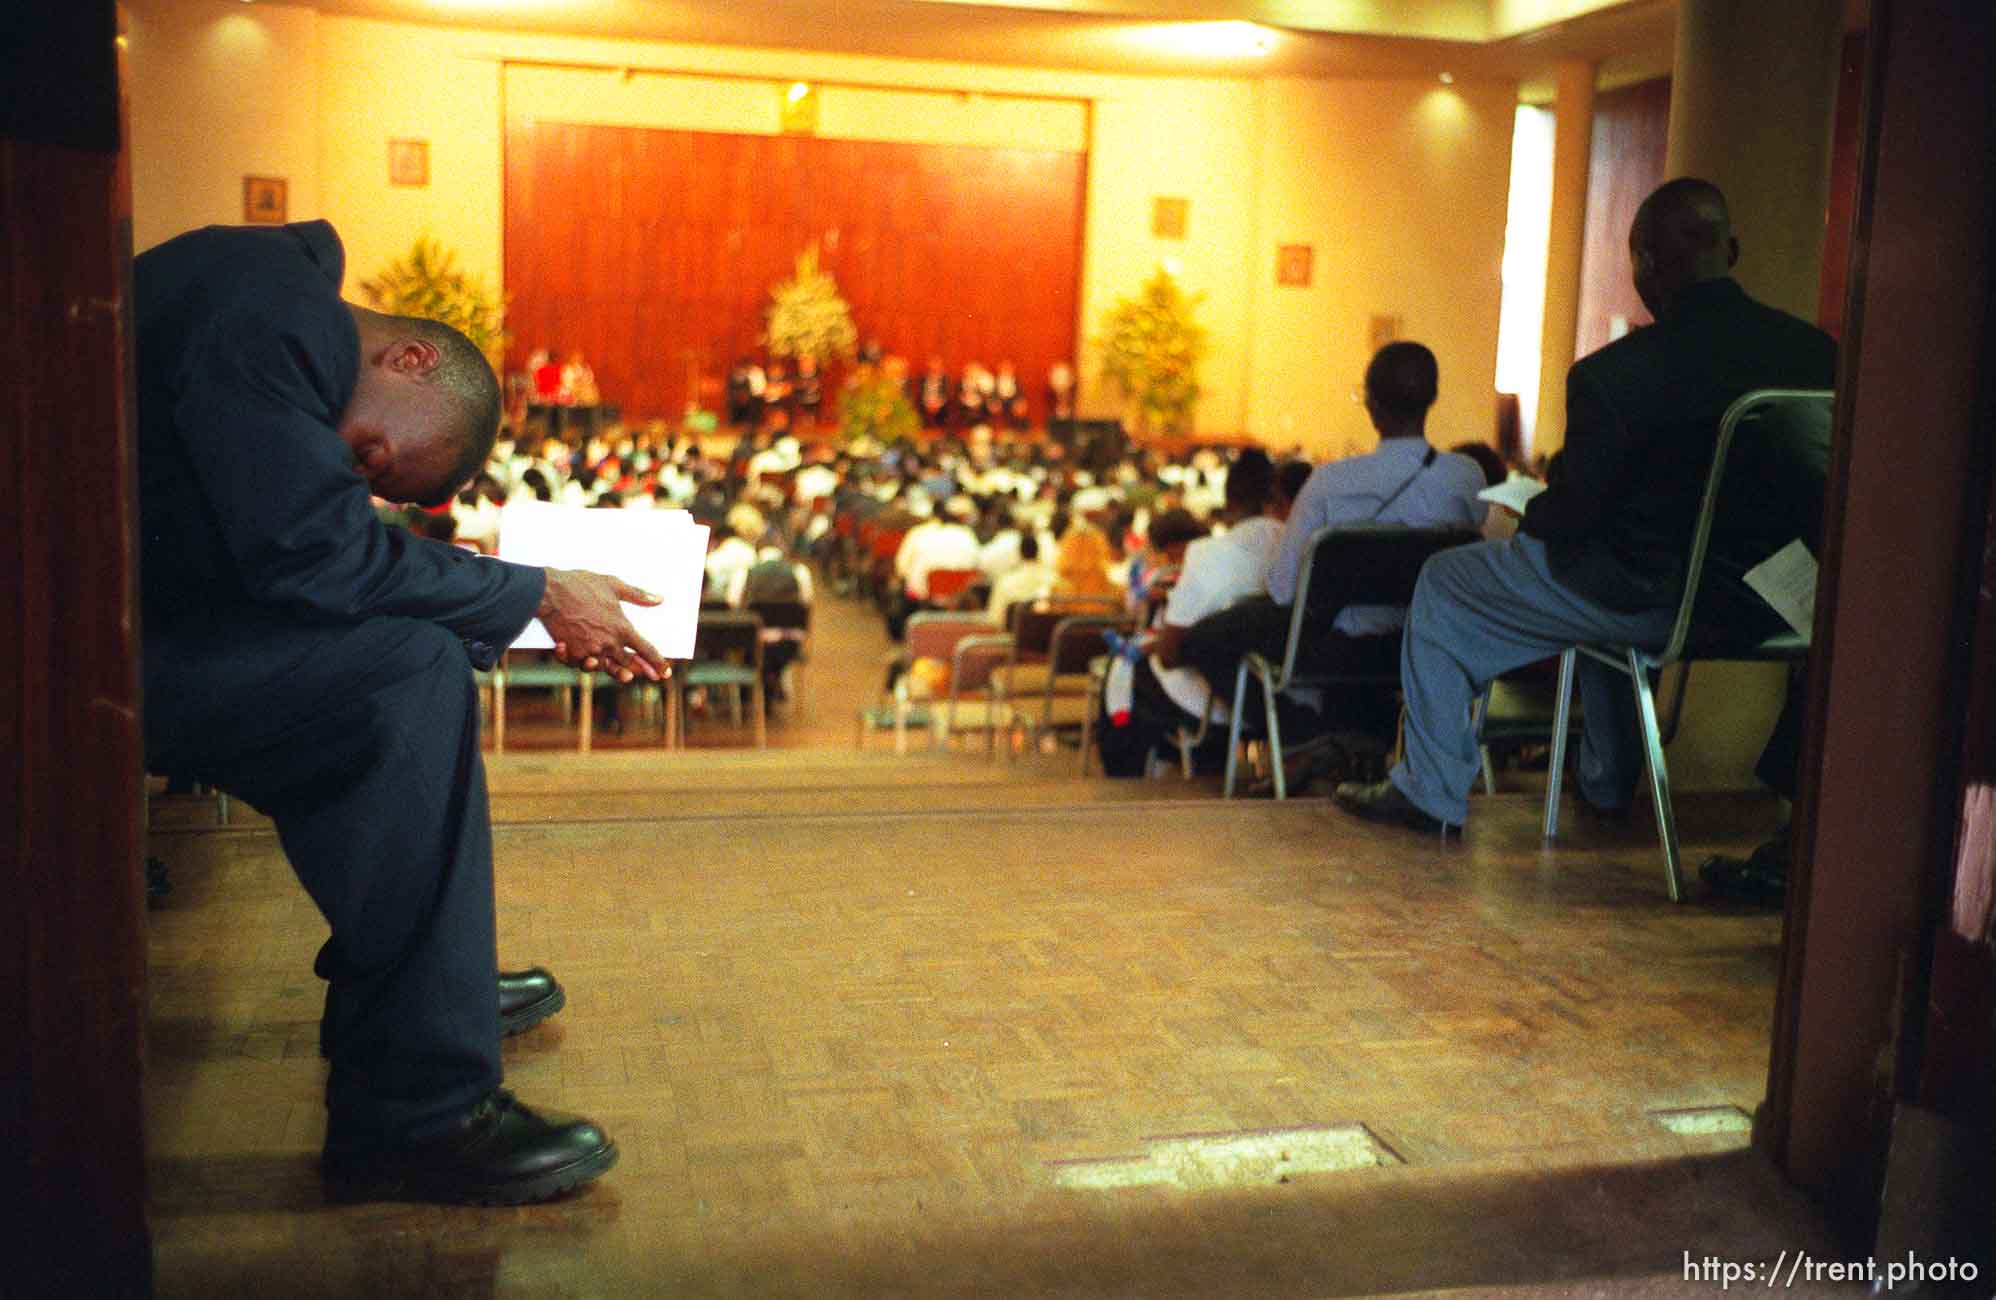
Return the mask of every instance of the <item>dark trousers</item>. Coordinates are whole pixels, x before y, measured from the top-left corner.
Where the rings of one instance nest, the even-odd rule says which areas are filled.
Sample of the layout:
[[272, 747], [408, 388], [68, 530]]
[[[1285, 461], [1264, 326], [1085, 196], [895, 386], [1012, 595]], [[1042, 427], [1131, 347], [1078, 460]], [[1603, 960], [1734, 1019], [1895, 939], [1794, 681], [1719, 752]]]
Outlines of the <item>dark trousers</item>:
[[147, 638], [145, 667], [147, 767], [188, 773], [241, 797], [273, 818], [289, 862], [332, 929], [314, 967], [329, 983], [323, 1029], [330, 1059], [328, 1143], [367, 1145], [436, 1129], [498, 1085], [500, 1075], [491, 835], [479, 739], [477, 693], [463, 646], [450, 632], [427, 622], [382, 617], [349, 627], [302, 627], [253, 613], [196, 631], [171, 631]]
[[[1095, 734], [1105, 775], [1112, 777], [1143, 777], [1154, 750], [1176, 754], [1170, 739], [1179, 729], [1197, 730], [1199, 719], [1183, 710], [1165, 690], [1146, 656], [1133, 665], [1129, 717], [1118, 726], [1104, 708], [1102, 722]], [[1224, 743], [1225, 731], [1217, 727], [1210, 731], [1205, 749], [1209, 753]]]
[[[1209, 615], [1186, 630], [1179, 649], [1179, 661], [1198, 670], [1218, 697], [1232, 704], [1238, 666], [1248, 653], [1257, 653], [1278, 666], [1286, 648], [1292, 609], [1259, 595]], [[1392, 684], [1325, 687], [1323, 712], [1315, 717], [1283, 700], [1278, 700], [1278, 716], [1286, 738], [1298, 738], [1321, 729], [1391, 731], [1396, 719]], [[1332, 630], [1306, 630], [1298, 651], [1297, 666], [1300, 675], [1367, 675], [1390, 681], [1398, 677], [1400, 635], [1349, 637]], [[1250, 698], [1248, 707], [1258, 708], [1258, 698]]]

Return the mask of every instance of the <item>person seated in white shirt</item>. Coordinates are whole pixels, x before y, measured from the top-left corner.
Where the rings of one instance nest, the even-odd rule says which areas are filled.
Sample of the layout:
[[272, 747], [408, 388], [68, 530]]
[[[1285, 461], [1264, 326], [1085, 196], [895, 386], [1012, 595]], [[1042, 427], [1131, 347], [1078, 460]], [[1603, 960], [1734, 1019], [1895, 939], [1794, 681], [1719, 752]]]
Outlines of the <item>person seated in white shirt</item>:
[[1019, 563], [994, 579], [987, 609], [990, 616], [999, 626], [1005, 626], [1009, 609], [1015, 605], [1039, 600], [1048, 594], [1056, 578], [1055, 569], [1040, 559], [1041, 551], [1038, 536], [1028, 533], [1018, 536], [1015, 542]]
[[891, 602], [886, 614], [889, 638], [901, 640], [908, 616], [920, 609], [931, 607], [930, 575], [939, 570], [976, 570], [980, 548], [975, 532], [965, 522], [966, 514], [974, 518], [974, 505], [965, 497], [951, 497], [939, 514], [909, 530], [896, 554], [894, 567], [899, 586], [898, 598]]
[[[1209, 616], [1265, 593], [1266, 576], [1280, 543], [1288, 501], [1275, 493], [1276, 471], [1266, 452], [1252, 447], [1242, 452], [1229, 474], [1224, 517], [1233, 524], [1222, 535], [1202, 537], [1184, 530], [1192, 517], [1181, 509], [1159, 516], [1152, 529], [1151, 548], [1169, 554], [1179, 551], [1178, 575], [1153, 634], [1147, 641], [1148, 654], [1134, 665], [1129, 713], [1120, 723], [1114, 717], [1097, 733], [1105, 773], [1111, 776], [1142, 776], [1154, 751], [1178, 728], [1197, 729], [1201, 715], [1211, 710], [1219, 721], [1226, 721], [1225, 704], [1216, 701], [1201, 674], [1181, 661], [1186, 631]], [[1216, 747], [1222, 732], [1211, 732]]]
[[706, 596], [711, 599], [725, 599], [737, 576], [754, 566], [757, 561], [756, 541], [763, 530], [764, 522], [759, 512], [750, 506], [736, 505], [721, 524], [713, 526], [710, 533], [710, 548], [706, 561]]

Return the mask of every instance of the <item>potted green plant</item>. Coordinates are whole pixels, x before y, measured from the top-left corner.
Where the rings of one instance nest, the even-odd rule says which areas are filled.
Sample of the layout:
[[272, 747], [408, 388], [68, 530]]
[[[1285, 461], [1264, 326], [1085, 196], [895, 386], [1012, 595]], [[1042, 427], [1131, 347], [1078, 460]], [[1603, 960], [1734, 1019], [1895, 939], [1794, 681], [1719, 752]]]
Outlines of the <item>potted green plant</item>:
[[1096, 343], [1101, 352], [1103, 377], [1116, 384], [1134, 411], [1136, 431], [1172, 434], [1187, 431], [1201, 390], [1197, 380], [1198, 367], [1207, 350], [1207, 334], [1193, 316], [1204, 295], [1187, 295], [1168, 271], [1160, 267], [1135, 296], [1121, 300], [1105, 313]]
[[453, 326], [466, 335], [498, 370], [507, 340], [503, 327], [505, 300], [482, 282], [457, 268], [455, 255], [426, 234], [417, 239], [410, 253], [359, 285], [371, 308], [385, 313], [431, 319]]
[[842, 396], [840, 412], [840, 435], [847, 445], [870, 443], [880, 447], [890, 446], [903, 439], [913, 439], [920, 427], [919, 419], [900, 379], [890, 369], [863, 364]]
[[833, 276], [821, 268], [818, 246], [814, 243], [798, 256], [793, 277], [773, 287], [763, 341], [772, 356], [794, 358], [809, 356], [822, 367], [835, 360], [850, 356], [856, 348], [857, 334], [848, 305], [839, 293]]

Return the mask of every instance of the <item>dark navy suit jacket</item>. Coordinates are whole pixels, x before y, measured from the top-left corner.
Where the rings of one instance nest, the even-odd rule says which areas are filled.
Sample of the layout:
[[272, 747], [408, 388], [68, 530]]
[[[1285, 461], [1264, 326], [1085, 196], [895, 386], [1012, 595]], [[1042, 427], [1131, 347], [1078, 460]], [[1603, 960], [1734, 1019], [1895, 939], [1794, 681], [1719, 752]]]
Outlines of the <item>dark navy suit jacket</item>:
[[349, 625], [381, 615], [439, 622], [467, 642], [504, 647], [532, 617], [544, 592], [544, 571], [485, 558], [381, 524], [337, 424], [358, 383], [362, 362], [356, 324], [339, 294], [344, 258], [337, 234], [325, 221], [274, 228], [212, 227], [182, 235], [139, 256], [134, 269], [143, 613], [148, 657], [183, 646], [212, 647], [231, 625]]
[[[1568, 373], [1566, 444], [1547, 490], [1530, 501], [1521, 528], [1546, 542], [1551, 572], [1567, 587], [1611, 609], [1631, 612], [1676, 605], [1721, 417], [1733, 400], [1756, 388], [1824, 389], [1834, 385], [1835, 341], [1815, 326], [1750, 299], [1732, 278], [1692, 284], [1675, 301], [1667, 317], [1581, 359]], [[1736, 575], [1799, 534], [1814, 547], [1820, 528], [1822, 464], [1798, 467], [1799, 475], [1728, 463], [1729, 495], [1743, 499], [1759, 518], [1720, 520], [1699, 606], [1713, 618], [1773, 614], [1741, 585]], [[1737, 475], [1762, 474], [1765, 479], [1740, 495], [1729, 492]]]

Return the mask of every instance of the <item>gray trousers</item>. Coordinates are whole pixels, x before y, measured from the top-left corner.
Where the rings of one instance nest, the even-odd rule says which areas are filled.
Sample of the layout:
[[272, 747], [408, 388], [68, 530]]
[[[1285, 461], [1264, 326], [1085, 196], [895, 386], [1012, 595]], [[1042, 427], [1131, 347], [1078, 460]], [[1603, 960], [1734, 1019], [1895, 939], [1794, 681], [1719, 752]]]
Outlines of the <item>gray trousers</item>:
[[[1471, 705], [1489, 679], [1556, 654], [1579, 642], [1603, 641], [1656, 647], [1668, 638], [1675, 608], [1629, 613], [1611, 610], [1566, 588], [1549, 573], [1544, 542], [1521, 534], [1505, 540], [1458, 547], [1437, 554], [1423, 566], [1414, 594], [1402, 646], [1401, 675], [1406, 704], [1405, 757], [1388, 775], [1409, 800], [1431, 816], [1457, 826], [1466, 820], [1468, 794], [1481, 767], [1469, 716]], [[1623, 675], [1583, 657], [1577, 662], [1576, 691], [1585, 715], [1584, 737], [1577, 760], [1581, 793], [1604, 808], [1627, 806], [1645, 760], [1630, 685]]]

